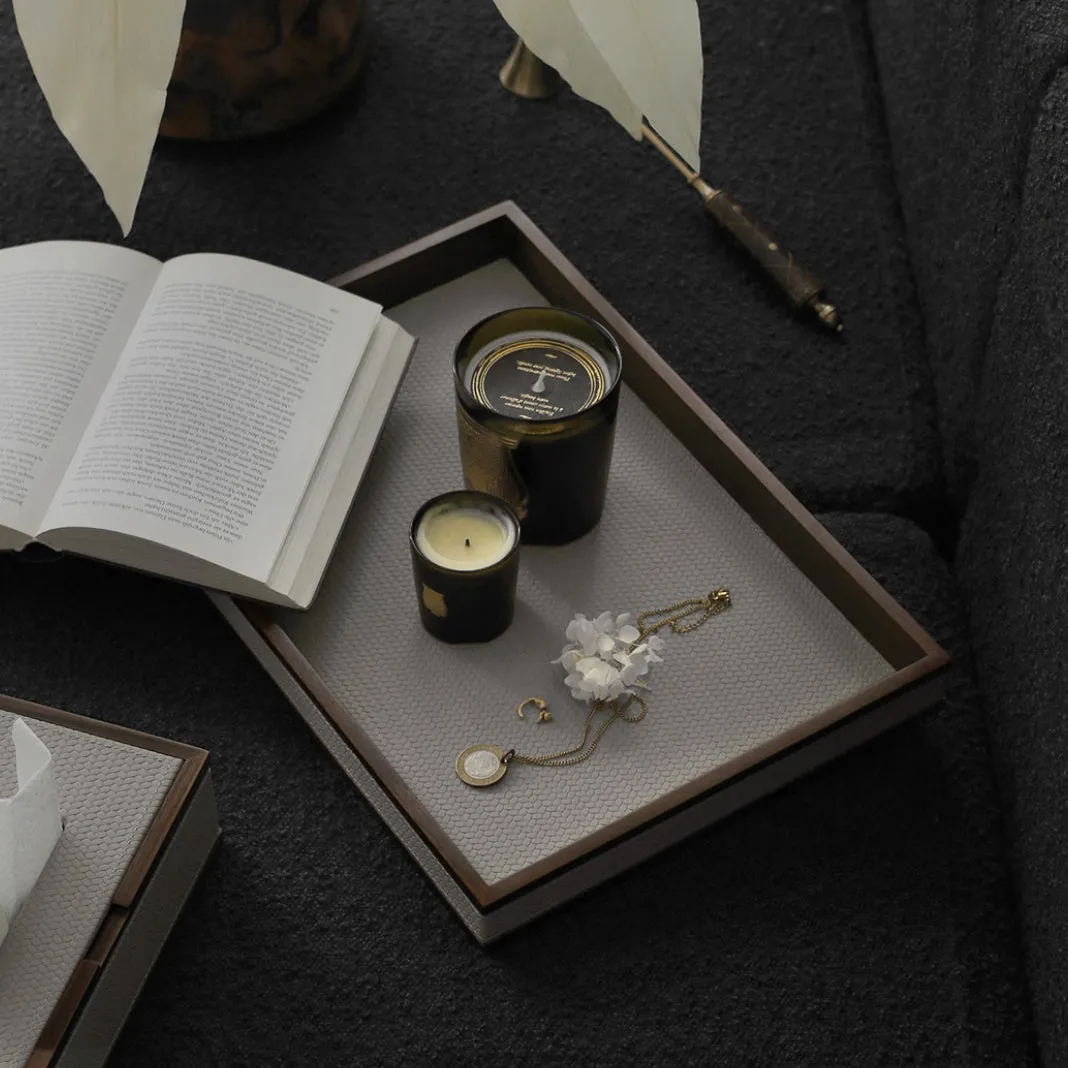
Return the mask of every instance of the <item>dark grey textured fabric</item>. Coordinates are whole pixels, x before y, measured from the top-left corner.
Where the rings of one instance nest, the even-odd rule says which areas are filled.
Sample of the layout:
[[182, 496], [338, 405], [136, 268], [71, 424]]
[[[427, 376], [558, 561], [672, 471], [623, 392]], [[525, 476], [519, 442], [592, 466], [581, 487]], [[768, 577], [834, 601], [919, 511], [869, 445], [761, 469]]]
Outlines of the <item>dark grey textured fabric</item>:
[[[807, 502], [824, 506], [909, 508], [934, 496], [940, 475], [930, 390], [923, 358], [917, 301], [904, 267], [889, 173], [876, 126], [869, 122], [873, 84], [843, 2], [813, 0], [761, 10], [739, 0], [719, 0], [702, 6], [707, 49], [704, 151], [709, 179], [727, 184], [825, 281], [846, 315], [849, 339], [841, 344], [818, 327], [795, 319], [749, 264], [712, 230], [694, 193], [650, 147], [635, 144], [606, 114], [568, 93], [540, 105], [511, 97], [498, 85], [497, 71], [510, 46], [509, 33], [491, 3], [378, 3], [377, 37], [363, 90], [323, 120], [279, 138], [237, 146], [162, 145], [152, 164], [130, 244], [163, 258], [204, 249], [246, 255], [326, 278], [505, 198], [514, 199]], [[10, 0], [0, 0], [0, 245], [52, 238], [118, 239], [95, 185], [51, 125], [15, 36]]]
[[1061, 72], [1044, 96], [1027, 166], [1018, 239], [1001, 284], [977, 426], [978, 476], [964, 527], [958, 566], [970, 603], [979, 673], [989, 700], [995, 754], [1008, 803], [1039, 1036], [1048, 1064], [1062, 1064], [1068, 1056], [1068, 1006], [1065, 999], [1065, 977], [1068, 972], [1068, 911], [1065, 907], [1065, 875], [1068, 865], [1068, 645], [1068, 348], [1068, 73]]
[[980, 706], [967, 680], [968, 652], [947, 571], [920, 530], [890, 516], [830, 516], [829, 527], [958, 657], [952, 697], [944, 707], [573, 903], [487, 951], [478, 946], [198, 592], [77, 560], [40, 565], [0, 558], [0, 688], [211, 748], [224, 842], [160, 959], [112, 1059], [112, 1068], [167, 1068], [455, 1064], [516, 1065], [572, 1064], [921, 1065], [1004, 1068], [1031, 1063], [1027, 1013]]
[[1046, 85], [1068, 58], [1068, 4], [1063, 0], [867, 0], [894, 166], [937, 388], [947, 474], [955, 508], [962, 508], [974, 471], [975, 445], [973, 424], [1000, 278], [1018, 234], [1022, 174], [1032, 127]]
[[[115, 1067], [217, 1065], [655, 1063], [1028, 1065], [1035, 1057], [981, 704], [970, 683], [970, 655], [953, 586], [927, 535], [902, 518], [838, 514], [830, 526], [958, 657], [952, 699], [940, 710], [562, 910], [489, 952], [479, 951], [198, 592], [77, 561], [41, 565], [0, 557], [0, 690], [201, 744], [212, 751], [226, 841], [162, 958], [113, 1058]], [[705, 173], [733, 191], [827, 282], [848, 323], [843, 344], [796, 319], [706, 224], [695, 197], [648, 148], [630, 143], [607, 117], [569, 95], [538, 105], [504, 96], [495, 73], [511, 42], [491, 4], [380, 3], [377, 42], [363, 89], [323, 119], [283, 137], [237, 146], [162, 145], [156, 152], [131, 244], [161, 257], [208, 249], [248, 255], [324, 278], [508, 196], [518, 201], [576, 264], [807, 503], [825, 508], [898, 511], [938, 530], [944, 487], [933, 390], [861, 5], [839, 0], [764, 5], [728, 0], [701, 3], [706, 42]], [[918, 5], [871, 0], [898, 175], [938, 359], [944, 423], [959, 471], [964, 415], [976, 398], [964, 379], [985, 329], [974, 321], [1007, 237], [978, 207], [1010, 201], [1024, 113], [1001, 90], [1027, 65], [1011, 47], [1038, 26], [1035, 3], [978, 15], [932, 49]], [[0, 243], [118, 237], [96, 189], [52, 127], [15, 37], [9, 0], [0, 2]], [[981, 665], [1025, 668], [1029, 648], [987, 624], [980, 638]], [[1044, 1035], [1055, 1035], [1058, 949], [1039, 961]], [[979, 575], [999, 553], [978, 509], [965, 558]], [[1004, 760], [1042, 748], [1022, 717], [1005, 732]], [[980, 490], [986, 509], [1016, 492], [1008, 468]], [[1016, 610], [1039, 624], [1060, 620], [1035, 578], [1036, 606]], [[985, 111], [981, 57], [1007, 111]], [[1031, 42], [1040, 68], [1058, 48], [1054, 29]], [[1012, 692], [1008, 679], [993, 684], [995, 730]], [[1016, 787], [1024, 814], [1042, 805], [1025, 774]], [[953, 223], [969, 245], [966, 266], [956, 266]], [[1049, 674], [1031, 684], [1035, 702], [1051, 698]], [[1051, 903], [1058, 885], [1051, 867], [1039, 891]], [[1052, 793], [1056, 759], [1037, 754]], [[1057, 566], [1052, 547], [1043, 575], [1050, 590]], [[966, 156], [976, 145], [992, 176]], [[941, 274], [960, 274], [960, 297]], [[977, 185], [945, 176], [954, 166]], [[1031, 942], [1044, 932], [1030, 913]]]

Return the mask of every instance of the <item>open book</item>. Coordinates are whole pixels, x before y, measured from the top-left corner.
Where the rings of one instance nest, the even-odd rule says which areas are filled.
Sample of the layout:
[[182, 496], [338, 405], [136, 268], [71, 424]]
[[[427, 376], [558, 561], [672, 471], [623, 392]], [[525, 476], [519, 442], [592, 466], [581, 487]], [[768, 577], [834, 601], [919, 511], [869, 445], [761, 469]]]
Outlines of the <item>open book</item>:
[[32, 542], [291, 607], [309, 606], [411, 355], [414, 341], [371, 302], [285, 270], [226, 255], [189, 255], [162, 264], [140, 253], [113, 246], [72, 242], [48, 242], [0, 251], [0, 549], [21, 549]]

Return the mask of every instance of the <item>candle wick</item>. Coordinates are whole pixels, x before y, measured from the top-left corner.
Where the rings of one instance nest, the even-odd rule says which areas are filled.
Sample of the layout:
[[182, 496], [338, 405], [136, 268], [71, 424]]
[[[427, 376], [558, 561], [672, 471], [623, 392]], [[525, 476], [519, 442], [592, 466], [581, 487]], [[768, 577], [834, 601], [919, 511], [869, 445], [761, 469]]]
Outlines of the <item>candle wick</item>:
[[470, 540], [469, 538], [465, 538], [465, 547], [470, 548]]
[[547, 372], [546, 370], [542, 370], [538, 378], [531, 389], [535, 393], [544, 393], [546, 388], [545, 384], [545, 380]]

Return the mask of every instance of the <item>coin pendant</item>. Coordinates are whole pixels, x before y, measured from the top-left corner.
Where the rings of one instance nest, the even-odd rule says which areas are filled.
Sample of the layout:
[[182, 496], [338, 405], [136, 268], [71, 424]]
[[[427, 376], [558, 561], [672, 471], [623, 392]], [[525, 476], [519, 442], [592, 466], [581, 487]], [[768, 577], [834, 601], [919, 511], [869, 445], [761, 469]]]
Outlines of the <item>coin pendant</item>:
[[456, 771], [461, 780], [471, 786], [482, 787], [493, 785], [504, 777], [508, 766], [503, 760], [504, 751], [498, 746], [481, 744], [468, 747], [459, 754], [456, 763]]

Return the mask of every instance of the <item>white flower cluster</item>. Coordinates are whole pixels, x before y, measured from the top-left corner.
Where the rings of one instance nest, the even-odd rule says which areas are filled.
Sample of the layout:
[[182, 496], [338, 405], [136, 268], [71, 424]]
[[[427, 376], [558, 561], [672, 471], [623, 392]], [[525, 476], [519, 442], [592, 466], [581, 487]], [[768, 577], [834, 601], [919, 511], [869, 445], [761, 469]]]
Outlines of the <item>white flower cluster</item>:
[[570, 642], [555, 663], [562, 664], [567, 675], [565, 681], [575, 698], [584, 701], [611, 701], [625, 694], [634, 694], [632, 686], [641, 684], [638, 680], [647, 674], [650, 664], [663, 660], [658, 654], [665, 644], [655, 634], [640, 642], [641, 635], [630, 613], [615, 617], [608, 611], [591, 620], [579, 613], [567, 626], [566, 636]]

